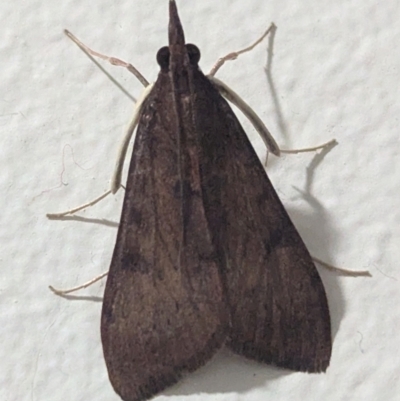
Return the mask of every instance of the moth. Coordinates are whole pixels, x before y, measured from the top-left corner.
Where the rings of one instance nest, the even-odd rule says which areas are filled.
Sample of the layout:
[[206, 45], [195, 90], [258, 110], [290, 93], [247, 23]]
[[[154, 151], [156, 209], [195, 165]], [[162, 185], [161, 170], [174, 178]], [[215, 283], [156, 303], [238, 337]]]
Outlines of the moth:
[[328, 368], [331, 354], [331, 327], [327, 299], [322, 282], [309, 253], [276, 193], [243, 129], [215, 83], [203, 74], [199, 67], [200, 51], [194, 44], [186, 44], [175, 1], [169, 0], [169, 45], [160, 49], [156, 55], [160, 70], [157, 80], [142, 104], [138, 118], [138, 127], [126, 185], [126, 190], [117, 238], [105, 290], [101, 321], [101, 335], [105, 359], [111, 384], [124, 401], [137, 401], [147, 399], [178, 381], [183, 372], [193, 371], [203, 365], [223, 346], [247, 358], [295, 371], [322, 372]]

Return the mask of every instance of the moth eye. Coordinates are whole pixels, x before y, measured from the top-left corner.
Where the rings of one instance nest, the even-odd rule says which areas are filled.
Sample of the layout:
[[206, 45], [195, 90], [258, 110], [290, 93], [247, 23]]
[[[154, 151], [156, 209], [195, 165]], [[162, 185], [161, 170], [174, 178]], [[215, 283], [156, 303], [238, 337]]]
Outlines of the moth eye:
[[157, 62], [161, 68], [163, 70], [167, 70], [169, 69], [169, 65], [170, 55], [169, 49], [166, 45], [165, 47], [160, 48], [158, 52], [157, 53]]
[[187, 44], [186, 47], [187, 53], [189, 57], [191, 64], [196, 65], [197, 65], [200, 59], [200, 51], [197, 46], [196, 46], [192, 44]]

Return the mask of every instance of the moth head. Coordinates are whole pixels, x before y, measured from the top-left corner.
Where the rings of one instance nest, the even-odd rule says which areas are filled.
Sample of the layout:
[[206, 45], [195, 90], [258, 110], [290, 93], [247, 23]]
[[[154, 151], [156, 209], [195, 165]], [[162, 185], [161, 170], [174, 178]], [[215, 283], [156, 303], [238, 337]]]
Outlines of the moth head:
[[[163, 71], [169, 71], [170, 55], [170, 50], [169, 46], [165, 46], [160, 48], [157, 54], [157, 62]], [[198, 63], [200, 59], [200, 51], [196, 45], [192, 44], [185, 44], [184, 47], [189, 61], [191, 65], [197, 67]]]
[[178, 13], [176, 4], [174, 0], [170, 0], [169, 5], [169, 30], [168, 28], [169, 44], [171, 46], [177, 46], [177, 47], [185, 45], [185, 39], [183, 30], [181, 22]]
[[171, 60], [174, 60], [173, 63], [183, 66], [184, 65], [188, 66], [188, 64], [197, 67], [200, 57], [200, 51], [194, 44], [185, 44], [185, 38], [181, 22], [179, 17], [175, 0], [169, 0], [169, 21], [168, 38], [169, 40], [168, 47], [164, 47], [159, 50], [157, 54], [157, 61], [163, 72], [169, 71]]

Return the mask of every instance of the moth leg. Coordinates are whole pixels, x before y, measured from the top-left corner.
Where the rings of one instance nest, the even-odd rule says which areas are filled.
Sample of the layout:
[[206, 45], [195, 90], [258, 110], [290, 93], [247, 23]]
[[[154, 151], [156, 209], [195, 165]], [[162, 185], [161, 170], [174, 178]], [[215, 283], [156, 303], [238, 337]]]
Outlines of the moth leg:
[[360, 277], [362, 276], [367, 277], [371, 277], [372, 276], [369, 271], [366, 270], [362, 271], [353, 271], [336, 267], [325, 262], [313, 256], [312, 257], [313, 261], [330, 270], [334, 272], [340, 273], [346, 276], [356, 277]]
[[50, 219], [59, 219], [66, 216], [70, 214], [73, 214], [77, 212], [86, 208], [94, 205], [103, 199], [107, 196], [112, 193], [110, 189], [108, 191], [91, 201], [72, 209], [63, 212], [55, 213], [50, 213], [46, 214], [46, 217]]
[[103, 278], [107, 275], [108, 275], [108, 271], [107, 271], [87, 282], [81, 285], [68, 289], [63, 290], [59, 289], [55, 289], [54, 287], [50, 286], [49, 287], [50, 290], [57, 295], [66, 295], [68, 294], [90, 286]]
[[271, 23], [270, 27], [264, 32], [262, 36], [249, 46], [236, 52], [232, 52], [219, 59], [212, 68], [207, 76], [217, 88], [223, 96], [238, 107], [249, 120], [262, 138], [266, 146], [268, 151], [277, 156], [280, 156], [280, 153], [293, 154], [307, 152], [311, 152], [333, 146], [337, 143], [335, 139], [333, 139], [324, 144], [313, 147], [299, 149], [287, 150], [280, 149], [276, 142], [267, 128], [251, 107], [245, 103], [243, 99], [224, 83], [214, 77], [217, 71], [221, 68], [225, 61], [234, 60], [241, 54], [250, 51], [260, 43], [269, 33], [273, 36], [277, 28], [274, 23]]
[[318, 150], [335, 146], [337, 143], [336, 139], [333, 139], [323, 144], [313, 147], [304, 148], [300, 149], [294, 149], [288, 150], [280, 149], [280, 152], [283, 153], [290, 154], [294, 154], [308, 152], [313, 152]]
[[223, 97], [224, 97], [239, 108], [252, 124], [261, 137], [263, 141], [269, 152], [277, 156], [280, 156], [280, 150], [278, 145], [265, 125], [260, 118], [255, 112], [240, 96], [224, 83], [220, 80], [211, 75], [206, 76], [210, 81], [217, 89]]
[[144, 77], [133, 65], [122, 60], [114, 57], [110, 57], [94, 51], [85, 45], [70, 32], [65, 29], [64, 32], [83, 52], [91, 58], [91, 56], [95, 57], [100, 58], [116, 66], [120, 66], [125, 68], [133, 74], [145, 87], [149, 85], [149, 83]]
[[92, 59], [92, 56], [100, 58], [105, 60], [116, 66], [121, 66], [126, 68], [135, 75], [140, 82], [146, 87], [136, 103], [133, 116], [127, 130], [120, 147], [111, 183], [111, 189], [93, 200], [82, 205], [64, 212], [47, 214], [46, 216], [51, 219], [61, 218], [67, 215], [75, 213], [86, 208], [94, 205], [111, 193], [115, 194], [121, 186], [121, 180], [123, 165], [126, 155], [127, 148], [134, 131], [138, 123], [141, 109], [143, 103], [153, 86], [153, 84], [150, 85], [146, 79], [132, 65], [114, 57], [109, 57], [92, 50], [85, 45], [75, 37], [72, 33], [65, 29], [65, 34], [75, 43], [77, 44], [82, 51]]
[[276, 156], [280, 156], [281, 153], [292, 154], [307, 152], [312, 152], [321, 149], [328, 148], [338, 143], [335, 139], [331, 140], [324, 144], [313, 147], [289, 150], [280, 149], [274, 138], [260, 118], [250, 106], [235, 92], [228, 86], [220, 80], [210, 75], [206, 76], [220, 93], [224, 97], [240, 109], [252, 124], [262, 139], [268, 151]]
[[125, 135], [121, 143], [111, 183], [111, 187], [110, 189], [113, 194], [117, 192], [121, 185], [121, 180], [123, 165], [125, 160], [127, 149], [136, 127], [142, 110], [143, 103], [147, 98], [155, 83], [151, 83], [143, 91], [136, 103], [134, 113]]
[[249, 51], [250, 51], [260, 43], [269, 33], [273, 34], [276, 30], [277, 28], [273, 22], [269, 27], [254, 43], [247, 47], [238, 51], [232, 52], [228, 54], [223, 57], [219, 58], [210, 71], [208, 75], [213, 77], [216, 73], [222, 66], [226, 61], [233, 60], [237, 59], [239, 55], [240, 55]]
[[52, 213], [45, 215], [50, 219], [57, 219], [84, 209], [94, 205], [110, 194], [115, 194], [121, 186], [121, 180], [123, 167], [128, 146], [138, 123], [139, 118], [143, 103], [153, 87], [153, 84], [146, 87], [136, 103], [134, 112], [130, 123], [121, 143], [111, 182], [110, 189], [106, 192], [93, 200], [75, 208], [62, 212], [56, 213]]

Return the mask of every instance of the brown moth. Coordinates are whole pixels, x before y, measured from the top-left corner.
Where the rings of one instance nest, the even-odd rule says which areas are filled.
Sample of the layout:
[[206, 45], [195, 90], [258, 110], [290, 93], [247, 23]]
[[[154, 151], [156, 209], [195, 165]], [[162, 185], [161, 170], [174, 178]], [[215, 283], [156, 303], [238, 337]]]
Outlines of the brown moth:
[[160, 49], [156, 58], [160, 67], [158, 78], [142, 106], [127, 182], [120, 224], [105, 291], [101, 322], [101, 332], [104, 355], [111, 384], [124, 401], [137, 401], [147, 399], [178, 381], [183, 372], [192, 371], [203, 365], [224, 345], [240, 355], [262, 362], [297, 371], [318, 372], [327, 370], [331, 354], [331, 332], [329, 311], [324, 287], [310, 255], [277, 195], [244, 131], [229, 105], [212, 82], [199, 69], [200, 52], [195, 45], [186, 43], [174, 0], [169, 0], [169, 45]]

